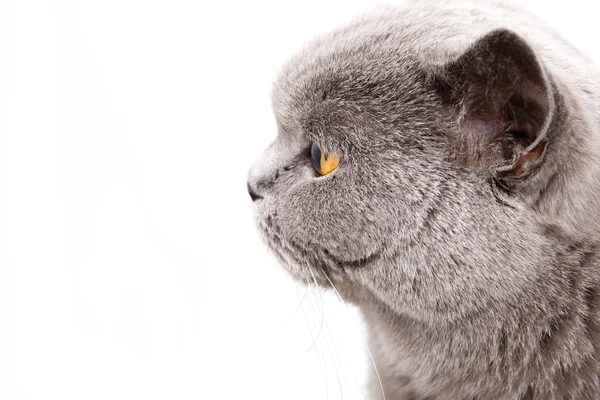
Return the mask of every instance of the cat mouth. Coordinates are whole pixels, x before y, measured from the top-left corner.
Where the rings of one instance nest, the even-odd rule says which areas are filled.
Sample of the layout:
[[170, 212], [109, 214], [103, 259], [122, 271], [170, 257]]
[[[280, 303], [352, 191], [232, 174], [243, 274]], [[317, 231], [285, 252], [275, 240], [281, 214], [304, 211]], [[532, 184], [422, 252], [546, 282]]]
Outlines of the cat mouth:
[[291, 240], [285, 238], [275, 220], [273, 215], [268, 215], [265, 219], [259, 222], [259, 229], [268, 247], [272, 250], [279, 261], [286, 269], [291, 274], [293, 278], [307, 285], [326, 286], [330, 284], [329, 268], [317, 257], [315, 252], [307, 249]]
[[259, 222], [259, 227], [262, 235], [268, 246], [274, 253], [280, 262], [292, 275], [296, 279], [306, 284], [327, 287], [333, 287], [334, 283], [339, 284], [347, 280], [346, 275], [346, 270], [364, 268], [381, 258], [383, 251], [378, 250], [360, 258], [349, 260], [344, 260], [333, 254], [328, 250], [320, 246], [309, 249], [293, 240], [285, 237], [275, 219], [276, 215], [267, 215], [265, 219]]
[[330, 259], [343, 268], [349, 268], [358, 269], [363, 268], [374, 262], [378, 261], [381, 258], [382, 252], [381, 250], [377, 250], [365, 256], [356, 259], [350, 260], [342, 260], [335, 256], [325, 248], [323, 251]]

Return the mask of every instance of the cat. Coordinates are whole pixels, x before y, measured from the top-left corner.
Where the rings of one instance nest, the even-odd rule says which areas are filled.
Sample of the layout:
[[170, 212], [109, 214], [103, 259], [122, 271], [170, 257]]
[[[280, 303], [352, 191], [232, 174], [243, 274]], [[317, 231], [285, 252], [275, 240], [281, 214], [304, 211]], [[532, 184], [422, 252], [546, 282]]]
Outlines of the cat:
[[342, 298], [358, 306], [368, 327], [369, 343], [378, 373], [372, 376], [371, 399], [545, 399], [600, 399], [600, 73], [595, 65], [542, 20], [513, 4], [503, 1], [413, 1], [368, 12], [350, 24], [312, 42], [284, 66], [273, 87], [272, 100], [279, 135], [250, 169], [247, 183], [259, 232], [285, 268], [299, 281], [338, 291]]

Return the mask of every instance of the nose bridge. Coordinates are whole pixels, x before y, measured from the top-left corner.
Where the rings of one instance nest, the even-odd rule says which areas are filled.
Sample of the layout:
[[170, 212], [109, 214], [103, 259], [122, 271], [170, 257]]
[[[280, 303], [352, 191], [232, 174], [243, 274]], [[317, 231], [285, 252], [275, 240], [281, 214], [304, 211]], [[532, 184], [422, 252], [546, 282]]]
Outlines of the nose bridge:
[[260, 187], [268, 185], [275, 180], [279, 169], [286, 165], [286, 163], [290, 162], [293, 156], [293, 150], [281, 140], [276, 140], [269, 145], [252, 165], [248, 174], [248, 185], [256, 190], [260, 190]]

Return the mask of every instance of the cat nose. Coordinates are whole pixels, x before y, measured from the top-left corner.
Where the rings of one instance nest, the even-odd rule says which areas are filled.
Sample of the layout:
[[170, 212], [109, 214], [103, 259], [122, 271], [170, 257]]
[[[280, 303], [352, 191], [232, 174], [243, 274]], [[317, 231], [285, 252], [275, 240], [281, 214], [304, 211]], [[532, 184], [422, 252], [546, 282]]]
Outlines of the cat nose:
[[249, 182], [247, 184], [247, 189], [252, 201], [255, 201], [259, 199], [262, 199], [263, 197], [257, 194], [252, 188]]

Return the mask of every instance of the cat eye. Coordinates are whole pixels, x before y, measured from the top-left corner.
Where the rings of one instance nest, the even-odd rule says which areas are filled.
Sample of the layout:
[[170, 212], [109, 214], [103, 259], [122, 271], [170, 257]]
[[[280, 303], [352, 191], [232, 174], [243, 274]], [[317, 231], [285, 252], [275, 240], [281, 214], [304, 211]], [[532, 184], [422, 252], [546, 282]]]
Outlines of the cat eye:
[[312, 162], [314, 167], [320, 175], [325, 175], [331, 172], [336, 169], [339, 163], [340, 159], [339, 153], [331, 152], [324, 152], [317, 143], [313, 143], [311, 147], [311, 156]]

